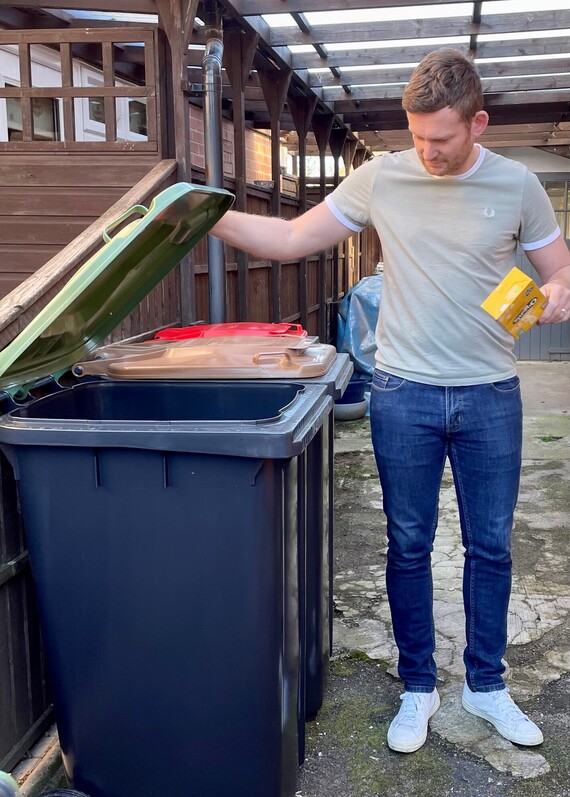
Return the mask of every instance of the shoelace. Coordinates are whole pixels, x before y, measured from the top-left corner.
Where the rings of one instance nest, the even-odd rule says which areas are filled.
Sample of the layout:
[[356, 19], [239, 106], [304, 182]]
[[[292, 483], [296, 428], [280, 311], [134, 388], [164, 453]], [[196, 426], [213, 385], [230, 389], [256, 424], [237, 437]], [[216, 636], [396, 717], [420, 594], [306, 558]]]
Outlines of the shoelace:
[[398, 724], [405, 725], [414, 726], [417, 724], [418, 714], [422, 701], [427, 697], [422, 693], [406, 692], [400, 696], [402, 704], [398, 717]]
[[514, 722], [522, 720], [526, 721], [529, 719], [516, 704], [511, 697], [509, 693], [509, 688], [496, 691], [495, 701], [497, 705], [505, 714], [505, 718], [510, 722]]

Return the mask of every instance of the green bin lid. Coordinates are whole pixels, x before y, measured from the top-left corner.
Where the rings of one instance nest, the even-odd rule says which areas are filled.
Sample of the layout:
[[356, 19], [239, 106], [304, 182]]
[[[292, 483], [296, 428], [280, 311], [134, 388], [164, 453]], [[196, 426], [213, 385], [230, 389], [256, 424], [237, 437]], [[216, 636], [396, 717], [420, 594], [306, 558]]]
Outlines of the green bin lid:
[[[158, 194], [147, 208], [137, 204], [106, 228], [104, 236], [106, 243], [74, 274], [63, 288], [13, 341], [0, 352], [0, 390], [13, 394], [24, 392], [32, 385], [50, 375], [57, 378], [98, 346], [192, 248], [233, 204], [234, 196], [226, 190], [178, 182]], [[128, 224], [111, 238], [109, 233], [136, 212], [142, 216]]]

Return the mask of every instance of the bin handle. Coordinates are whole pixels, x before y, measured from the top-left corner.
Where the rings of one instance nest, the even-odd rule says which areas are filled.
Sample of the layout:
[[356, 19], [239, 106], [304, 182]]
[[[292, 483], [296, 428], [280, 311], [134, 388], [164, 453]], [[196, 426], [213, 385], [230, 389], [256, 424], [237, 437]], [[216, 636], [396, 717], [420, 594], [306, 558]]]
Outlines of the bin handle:
[[[269, 336], [280, 336], [284, 334], [298, 334], [302, 332], [302, 327], [300, 324], [292, 323], [289, 324], [284, 322], [280, 324], [276, 324], [276, 328], [269, 330]], [[284, 326], [287, 329], [283, 329]]]
[[119, 217], [108, 225], [103, 232], [103, 238], [106, 243], [108, 243], [112, 240], [109, 233], [118, 226], [125, 221], [128, 217], [134, 213], [138, 213], [143, 216], [148, 213], [148, 208], [142, 205], [135, 205], [126, 211]]
[[252, 359], [253, 363], [257, 365], [264, 359], [269, 360], [284, 359], [290, 363], [293, 362], [292, 357], [292, 353], [296, 353], [295, 350], [287, 349], [282, 350], [278, 350], [266, 352], [259, 352], [255, 354]]

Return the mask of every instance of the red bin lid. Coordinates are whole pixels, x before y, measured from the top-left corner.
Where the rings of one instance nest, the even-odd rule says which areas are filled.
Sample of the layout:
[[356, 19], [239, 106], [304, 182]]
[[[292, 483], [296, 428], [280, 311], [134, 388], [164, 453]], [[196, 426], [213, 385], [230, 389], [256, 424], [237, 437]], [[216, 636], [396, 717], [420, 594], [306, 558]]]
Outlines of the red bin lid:
[[162, 340], [166, 341], [226, 336], [272, 336], [293, 335], [304, 337], [308, 334], [300, 324], [252, 322], [227, 322], [229, 323], [205, 324], [200, 324], [179, 328], [170, 328], [159, 331], [155, 336], [155, 340]]

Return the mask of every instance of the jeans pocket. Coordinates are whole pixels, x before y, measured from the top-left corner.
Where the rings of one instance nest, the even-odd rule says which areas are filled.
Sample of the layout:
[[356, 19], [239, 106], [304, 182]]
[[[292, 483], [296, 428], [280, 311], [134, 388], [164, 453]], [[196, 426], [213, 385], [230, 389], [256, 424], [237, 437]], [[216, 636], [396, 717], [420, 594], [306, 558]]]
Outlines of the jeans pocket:
[[514, 376], [507, 379], [492, 383], [491, 386], [496, 392], [503, 393], [513, 393], [519, 388], [520, 384], [520, 380], [518, 376]]
[[377, 369], [375, 369], [371, 385], [371, 389], [383, 393], [388, 392], [392, 392], [399, 389], [408, 382], [405, 379]]

